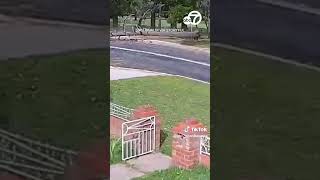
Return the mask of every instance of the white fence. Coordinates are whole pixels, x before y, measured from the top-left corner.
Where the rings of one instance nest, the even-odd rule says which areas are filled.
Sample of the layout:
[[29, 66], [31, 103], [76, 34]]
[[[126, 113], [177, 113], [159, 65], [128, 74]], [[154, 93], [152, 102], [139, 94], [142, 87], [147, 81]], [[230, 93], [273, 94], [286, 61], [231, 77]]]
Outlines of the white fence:
[[110, 102], [110, 115], [114, 116], [121, 119], [128, 121], [128, 120], [131, 116], [133, 112], [133, 109], [128, 108], [123, 106], [118, 105]]
[[129, 119], [132, 115], [134, 110], [126, 107], [115, 104], [110, 102], [110, 115], [121, 119], [126, 121], [122, 123], [121, 135], [122, 143], [122, 160], [126, 160], [130, 159], [146, 154], [153, 152], [155, 149], [155, 142], [156, 144], [155, 136], [156, 138], [155, 131], [155, 118], [154, 116], [138, 119]]
[[153, 152], [155, 149], [155, 117], [154, 116], [150, 117], [129, 121], [122, 124], [122, 160], [126, 160], [146, 154]]
[[210, 137], [208, 136], [201, 136], [200, 139], [200, 154], [209, 155], [210, 157]]

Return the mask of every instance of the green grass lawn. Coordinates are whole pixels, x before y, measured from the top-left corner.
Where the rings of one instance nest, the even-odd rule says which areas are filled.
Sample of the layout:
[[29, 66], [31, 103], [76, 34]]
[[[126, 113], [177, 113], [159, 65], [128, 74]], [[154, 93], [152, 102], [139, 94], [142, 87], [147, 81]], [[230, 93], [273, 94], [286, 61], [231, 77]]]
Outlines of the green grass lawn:
[[105, 129], [107, 122], [105, 118], [106, 108], [106, 69], [100, 67], [107, 67], [106, 52], [104, 48], [100, 50], [90, 50], [68, 53], [57, 55], [30, 57], [19, 59], [13, 59], [6, 61], [0, 61], [0, 127], [21, 133], [25, 133], [28, 136], [68, 148], [76, 149], [92, 139], [96, 138], [105, 137]]
[[149, 104], [154, 106], [158, 110], [162, 120], [162, 128], [167, 136], [160, 150], [166, 154], [171, 155], [171, 135], [172, 137], [171, 129], [178, 123], [188, 118], [196, 118], [209, 128], [210, 126], [210, 89], [209, 85], [181, 78], [173, 77], [145, 77], [143, 78], [139, 78], [127, 80], [111, 81], [111, 98], [114, 103], [125, 106], [130, 108], [134, 108], [138, 106]]
[[214, 133], [215, 139], [215, 179], [236, 179], [243, 176], [253, 179], [262, 179], [262, 177], [269, 179], [314, 180], [320, 179], [319, 169], [320, 159], [320, 82], [320, 73], [310, 70], [258, 57], [218, 48], [213, 48], [215, 59], [214, 86], [214, 98], [213, 105], [215, 113], [214, 118], [215, 129]]
[[[171, 28], [171, 24], [167, 22], [168, 21], [164, 18], [161, 18], [161, 27], [164, 28]], [[126, 23], [126, 25], [137, 25], [138, 23], [139, 17], [137, 21], [136, 22], [132, 16], [131, 18], [127, 18]], [[151, 20], [150, 18], [146, 18], [146, 19], [142, 21], [142, 25], [147, 26], [151, 26]], [[206, 26], [204, 21], [202, 21], [198, 26], [198, 28], [205, 29], [206, 29]], [[122, 25], [124, 21], [125, 18], [119, 17], [119, 19], [118, 20], [120, 25]], [[156, 27], [158, 27], [159, 19], [160, 18], [156, 17]], [[177, 27], [180, 28], [181, 28], [181, 23], [178, 23]], [[110, 19], [110, 24], [112, 24], [112, 19]]]
[[190, 170], [186, 170], [177, 168], [173, 168], [161, 171], [158, 171], [142, 177], [136, 178], [133, 180], [209, 180], [210, 178], [210, 171], [208, 168], [202, 167], [197, 167], [197, 168]]

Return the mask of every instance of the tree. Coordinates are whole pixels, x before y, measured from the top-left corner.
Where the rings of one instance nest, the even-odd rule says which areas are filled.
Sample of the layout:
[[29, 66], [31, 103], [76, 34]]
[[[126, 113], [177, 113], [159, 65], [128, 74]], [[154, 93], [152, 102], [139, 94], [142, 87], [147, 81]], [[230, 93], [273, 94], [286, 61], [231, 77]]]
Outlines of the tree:
[[131, 7], [131, 11], [134, 15], [135, 13], [135, 20], [139, 17], [138, 25], [141, 26], [143, 18], [144, 20], [146, 16], [146, 15], [153, 10], [154, 4], [155, 3], [151, 0], [132, 0]]
[[178, 23], [182, 23], [182, 28], [185, 29], [188, 27], [183, 23], [183, 18], [188, 15], [188, 14], [192, 9], [191, 7], [180, 5], [178, 5], [170, 9], [169, 13], [169, 17], [167, 21], [171, 24], [171, 26], [176, 28], [177, 24]]
[[120, 16], [127, 15], [131, 10], [130, 8], [131, 0], [111, 0], [111, 15], [113, 22], [113, 27], [116, 28], [118, 27], [118, 16]]
[[[169, 12], [169, 23], [171, 23], [171, 27], [176, 27], [177, 23], [181, 23], [183, 21], [183, 17], [187, 15], [187, 13], [188, 13], [193, 10], [197, 10], [201, 0], [161, 0], [162, 2], [162, 3], [166, 4], [166, 10], [170, 11]], [[187, 28], [187, 26], [186, 25], [182, 23], [182, 28]], [[187, 11], [189, 12], [186, 12]]]
[[208, 34], [210, 34], [209, 31], [210, 31], [209, 29], [210, 25], [209, 27], [210, 17], [210, 0], [201, 0], [200, 3], [200, 11], [203, 16], [203, 19], [205, 23]]

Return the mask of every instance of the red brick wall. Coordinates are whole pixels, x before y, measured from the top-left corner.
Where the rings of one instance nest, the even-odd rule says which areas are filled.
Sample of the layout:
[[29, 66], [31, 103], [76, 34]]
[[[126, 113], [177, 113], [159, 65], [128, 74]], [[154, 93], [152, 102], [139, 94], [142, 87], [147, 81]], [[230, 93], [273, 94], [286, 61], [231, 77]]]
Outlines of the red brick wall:
[[199, 162], [202, 166], [203, 165], [207, 167], [210, 167], [210, 156], [201, 154], [199, 156]]
[[182, 139], [181, 136], [177, 135], [175, 135], [172, 142], [172, 157], [173, 165], [174, 165], [180, 168], [190, 169], [194, 167], [198, 164], [199, 158], [197, 153], [200, 151], [195, 147], [190, 146], [186, 146], [186, 141], [190, 141], [185, 138], [186, 139]]
[[157, 111], [154, 107], [149, 105], [144, 105], [146, 106], [142, 106], [138, 107], [134, 110], [132, 118], [134, 119], [138, 119], [153, 116], [155, 116], [155, 121], [156, 119], [155, 125], [156, 123], [155, 130], [156, 130], [155, 135], [156, 133], [155, 142], [155, 150], [158, 151], [160, 150], [161, 132], [161, 124], [162, 122], [158, 112]]
[[186, 129], [199, 128], [205, 128], [205, 126], [198, 121], [194, 119], [189, 119], [176, 125], [172, 130], [173, 135], [172, 146], [172, 160], [174, 165], [180, 168], [190, 169], [200, 164], [205, 166], [210, 167], [210, 156], [200, 154], [200, 136], [206, 135], [209, 133], [207, 132], [198, 132], [200, 131], [194, 132], [186, 131]]
[[125, 122], [125, 121], [119, 118], [112, 116], [110, 116], [110, 135], [117, 138], [121, 138], [122, 127], [122, 123]]

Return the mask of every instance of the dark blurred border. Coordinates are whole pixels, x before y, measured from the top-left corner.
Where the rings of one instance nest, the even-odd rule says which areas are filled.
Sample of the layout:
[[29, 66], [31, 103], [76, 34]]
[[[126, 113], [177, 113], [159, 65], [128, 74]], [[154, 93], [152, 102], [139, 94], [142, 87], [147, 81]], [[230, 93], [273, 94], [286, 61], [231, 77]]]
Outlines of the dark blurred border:
[[36, 18], [55, 20], [64, 21], [70, 21], [89, 24], [101, 25], [105, 25], [109, 20], [107, 16], [108, 10], [108, 1], [104, 0], [0, 0], [0, 14], [3, 14], [13, 16], [24, 16]]

